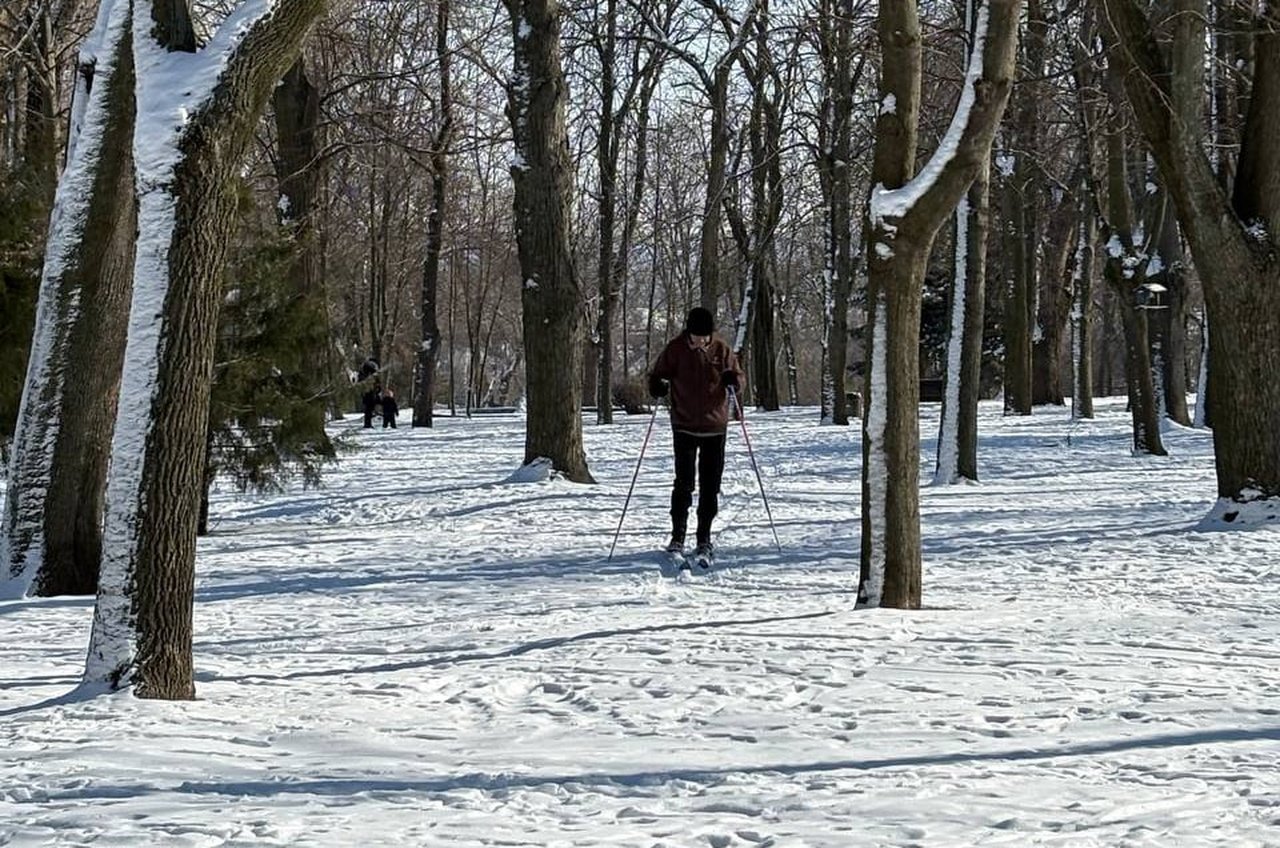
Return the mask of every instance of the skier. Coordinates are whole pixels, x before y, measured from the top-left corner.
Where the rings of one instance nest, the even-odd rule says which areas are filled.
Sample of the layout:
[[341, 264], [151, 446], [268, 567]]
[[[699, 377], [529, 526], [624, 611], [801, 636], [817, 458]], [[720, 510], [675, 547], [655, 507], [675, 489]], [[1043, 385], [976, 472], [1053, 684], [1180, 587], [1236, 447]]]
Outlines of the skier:
[[657, 359], [649, 375], [649, 392], [655, 398], [669, 397], [676, 474], [671, 497], [672, 536], [666, 550], [673, 555], [683, 555], [689, 510], [692, 502], [696, 476], [699, 485], [694, 560], [700, 567], [711, 567], [714, 549], [711, 540], [712, 523], [717, 513], [729, 416], [728, 388], [739, 393], [745, 377], [735, 355], [727, 343], [715, 335], [714, 317], [709, 310], [698, 306], [689, 312], [684, 332], [669, 342]]
[[381, 400], [383, 423], [383, 429], [389, 428], [396, 429], [396, 417], [398, 413], [398, 405], [395, 399], [394, 390], [388, 389], [382, 394]]

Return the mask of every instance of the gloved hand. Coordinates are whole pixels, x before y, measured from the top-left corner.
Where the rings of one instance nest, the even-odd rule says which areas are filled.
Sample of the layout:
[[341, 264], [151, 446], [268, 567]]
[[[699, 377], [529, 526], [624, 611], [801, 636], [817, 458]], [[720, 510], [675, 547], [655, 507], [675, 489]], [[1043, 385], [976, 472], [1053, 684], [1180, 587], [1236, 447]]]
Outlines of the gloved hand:
[[669, 382], [661, 378], [650, 376], [648, 386], [650, 395], [655, 398], [662, 398], [667, 396], [669, 391]]
[[723, 387], [727, 388], [731, 388], [736, 392], [740, 387], [739, 378], [737, 372], [731, 369], [727, 369], [722, 372], [721, 382]]

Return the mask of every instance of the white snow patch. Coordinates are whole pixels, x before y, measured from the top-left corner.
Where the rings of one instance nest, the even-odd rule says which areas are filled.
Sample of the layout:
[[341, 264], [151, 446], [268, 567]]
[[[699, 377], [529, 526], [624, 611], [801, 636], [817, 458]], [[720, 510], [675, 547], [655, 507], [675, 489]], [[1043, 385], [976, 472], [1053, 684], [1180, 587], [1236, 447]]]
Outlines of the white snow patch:
[[546, 482], [555, 476], [553, 460], [547, 457], [538, 457], [519, 468], [504, 480], [504, 483], [514, 484]]

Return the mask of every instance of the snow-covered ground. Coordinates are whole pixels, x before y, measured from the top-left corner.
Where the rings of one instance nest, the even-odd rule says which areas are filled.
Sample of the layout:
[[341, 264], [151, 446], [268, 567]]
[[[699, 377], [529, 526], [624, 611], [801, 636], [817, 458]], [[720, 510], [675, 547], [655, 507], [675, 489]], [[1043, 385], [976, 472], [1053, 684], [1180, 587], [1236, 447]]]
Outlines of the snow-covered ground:
[[[92, 605], [79, 599], [0, 603], [0, 845], [185, 845], [888, 846], [1280, 846], [1280, 531], [1198, 532], [1215, 494], [1208, 434], [1174, 429], [1169, 459], [1133, 458], [1123, 404], [1105, 401], [1098, 420], [1073, 425], [1060, 409], [1004, 420], [996, 406], [983, 407], [982, 485], [924, 489], [925, 611], [854, 611], [858, 540], [858, 429], [818, 428], [814, 409], [753, 416], [749, 422], [786, 555], [776, 554], [739, 433], [731, 434], [719, 550], [725, 570], [683, 585], [659, 577], [656, 550], [665, 536], [670, 437], [660, 420], [613, 564], [604, 561], [648, 419], [585, 429], [595, 486], [505, 483], [523, 451], [518, 418], [443, 419], [434, 431], [353, 431], [362, 450], [346, 458], [323, 489], [268, 497], [215, 493], [213, 535], [200, 543], [195, 645], [199, 701], [150, 703], [123, 696], [68, 700], [82, 667]], [[927, 462], [938, 415], [924, 409]]]

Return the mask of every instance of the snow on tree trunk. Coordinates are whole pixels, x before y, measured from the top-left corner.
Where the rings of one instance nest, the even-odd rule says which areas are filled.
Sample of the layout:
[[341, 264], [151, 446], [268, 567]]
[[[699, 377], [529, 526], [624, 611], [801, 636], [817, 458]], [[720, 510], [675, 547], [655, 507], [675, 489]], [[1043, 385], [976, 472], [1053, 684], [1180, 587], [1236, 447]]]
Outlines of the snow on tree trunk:
[[95, 26], [81, 50], [66, 165], [58, 187], [50, 225], [32, 348], [13, 445], [0, 546], [0, 596], [92, 594], [97, 583], [107, 466], [124, 339], [135, 210], [131, 201], [132, 165], [128, 147], [134, 121], [132, 97], [133, 71], [125, 3], [103, 2]]
[[256, 0], [238, 6], [199, 53], [168, 52], [157, 38], [173, 39], [186, 9], [135, 0], [132, 24], [138, 122], [133, 141], [139, 209], [133, 297], [120, 403], [112, 448], [101, 575], [85, 675], [86, 683], [131, 688], [140, 697], [179, 699], [194, 697], [191, 644], [196, 531], [201, 493], [213, 353], [226, 252], [235, 222], [235, 181], [244, 154], [274, 86], [293, 61], [310, 26], [323, 9], [321, 0]]
[[887, 306], [883, 292], [878, 292], [872, 302], [869, 368], [865, 383], [867, 399], [864, 415], [863, 449], [864, 465], [862, 492], [862, 564], [860, 600], [873, 607], [881, 605], [885, 580], [887, 536], [889, 472], [886, 439], [888, 412], [886, 339]]
[[968, 194], [969, 223], [966, 229], [969, 246], [966, 252], [966, 297], [959, 377], [956, 472], [960, 478], [978, 481], [978, 412], [981, 395], [982, 362], [985, 331], [985, 296], [987, 272], [987, 246], [990, 229], [990, 160], [984, 158]]
[[953, 267], [954, 271], [944, 392], [938, 441], [938, 452], [934, 478], [934, 484], [949, 484], [958, 481], [959, 442], [960, 396], [962, 381], [962, 359], [966, 339], [965, 322], [970, 294], [967, 276], [970, 245], [969, 231], [970, 205], [966, 196], [958, 203], [954, 216], [955, 223]]

